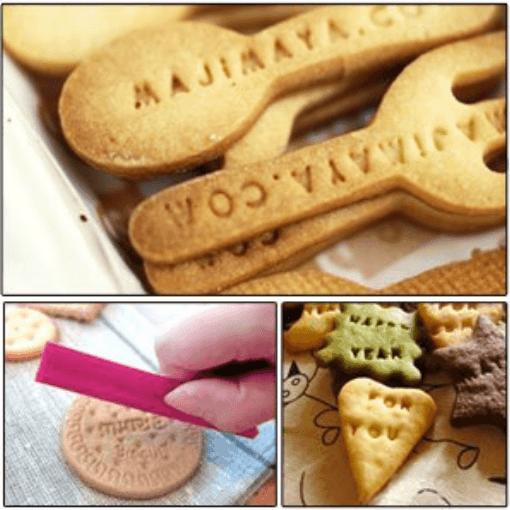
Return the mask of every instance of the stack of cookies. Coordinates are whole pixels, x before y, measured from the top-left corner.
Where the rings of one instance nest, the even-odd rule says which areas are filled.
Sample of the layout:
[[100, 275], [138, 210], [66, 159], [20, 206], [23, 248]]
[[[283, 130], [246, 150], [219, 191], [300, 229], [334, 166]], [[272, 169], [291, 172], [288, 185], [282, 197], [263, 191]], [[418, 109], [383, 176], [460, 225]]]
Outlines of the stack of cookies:
[[[5, 9], [3, 40], [7, 51], [30, 70], [65, 79], [58, 98], [58, 124], [65, 142], [82, 161], [103, 173], [146, 184], [170, 175], [181, 181], [147, 196], [139, 193], [131, 200], [122, 225], [115, 226], [126, 234], [151, 291], [163, 294], [242, 292], [235, 285], [295, 266], [368, 223], [399, 211], [426, 225], [452, 232], [468, 232], [504, 224], [506, 201], [505, 174], [492, 167], [493, 156], [504, 151], [506, 128], [505, 99], [483, 99], [505, 75], [506, 58], [501, 6], [493, 5], [292, 5], [237, 9], [190, 6], [12, 6]], [[296, 136], [353, 111], [359, 114], [382, 99], [370, 124], [311, 146], [298, 142]], [[34, 23], [49, 23], [60, 30], [53, 41], [48, 31], [30, 30]], [[74, 31], [73, 19], [94, 19]], [[355, 294], [362, 290], [347, 286]]]

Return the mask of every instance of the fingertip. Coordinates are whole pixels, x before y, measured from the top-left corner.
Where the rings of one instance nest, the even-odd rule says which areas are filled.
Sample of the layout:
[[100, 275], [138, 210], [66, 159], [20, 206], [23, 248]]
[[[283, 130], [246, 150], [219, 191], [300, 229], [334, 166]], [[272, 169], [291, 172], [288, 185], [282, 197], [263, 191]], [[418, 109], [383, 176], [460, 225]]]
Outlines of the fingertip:
[[168, 394], [164, 399], [167, 404], [187, 414], [201, 418], [220, 430], [235, 433], [242, 432], [274, 417], [275, 401], [276, 403], [275, 386], [276, 374], [272, 371], [265, 371], [260, 373], [251, 374], [234, 381], [221, 379], [204, 379], [188, 382], [180, 386]]

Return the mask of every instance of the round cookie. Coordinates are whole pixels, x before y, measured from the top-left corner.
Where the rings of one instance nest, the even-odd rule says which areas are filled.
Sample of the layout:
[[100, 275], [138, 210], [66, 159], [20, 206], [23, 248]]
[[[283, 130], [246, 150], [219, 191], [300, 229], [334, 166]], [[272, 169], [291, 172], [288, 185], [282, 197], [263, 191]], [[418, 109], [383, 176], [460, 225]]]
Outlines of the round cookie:
[[190, 480], [200, 466], [203, 441], [201, 430], [195, 426], [115, 404], [80, 395], [75, 401], [68, 413], [62, 432], [62, 448], [66, 461], [71, 468], [87, 485], [99, 491], [116, 497], [143, 500], [161, 496], [178, 488]]
[[38, 311], [24, 307], [19, 307], [7, 314], [5, 322], [5, 356], [7, 360], [24, 360], [33, 358], [39, 356], [43, 350], [47, 342], [52, 341], [57, 341], [59, 337], [58, 329], [48, 316]]

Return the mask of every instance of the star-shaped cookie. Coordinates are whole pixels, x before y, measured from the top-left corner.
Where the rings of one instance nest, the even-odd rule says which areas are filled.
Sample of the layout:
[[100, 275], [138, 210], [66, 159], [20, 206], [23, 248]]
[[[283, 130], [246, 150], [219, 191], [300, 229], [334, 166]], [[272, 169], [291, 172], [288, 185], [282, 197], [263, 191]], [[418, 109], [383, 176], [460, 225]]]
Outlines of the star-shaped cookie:
[[434, 350], [435, 355], [444, 366], [450, 370], [457, 390], [457, 395], [454, 405], [451, 418], [451, 425], [458, 427], [471, 425], [486, 424], [495, 425], [506, 429], [506, 340], [504, 331], [496, 326], [490, 318], [484, 315], [480, 315], [477, 320], [471, 340], [465, 343]]

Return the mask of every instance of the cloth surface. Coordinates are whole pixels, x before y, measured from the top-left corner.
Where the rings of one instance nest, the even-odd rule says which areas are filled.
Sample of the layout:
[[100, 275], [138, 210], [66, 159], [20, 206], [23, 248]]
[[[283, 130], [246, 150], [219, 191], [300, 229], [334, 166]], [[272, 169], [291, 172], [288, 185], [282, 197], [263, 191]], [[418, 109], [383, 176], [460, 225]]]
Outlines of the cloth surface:
[[[385, 506], [423, 506], [464, 505], [497, 506], [506, 504], [506, 435], [493, 426], [451, 427], [450, 417], [455, 395], [454, 387], [445, 375], [439, 372], [425, 377], [419, 388], [430, 394], [438, 406], [438, 412], [434, 425], [416, 446], [406, 461], [385, 487], [369, 504]], [[355, 485], [348, 464], [341, 434], [333, 375], [329, 369], [319, 368], [310, 352], [296, 354], [284, 353], [283, 372], [283, 479], [283, 505], [315, 506], [356, 505]]]
[[[6, 506], [44, 505], [59, 506], [132, 505], [131, 501], [106, 496], [91, 489], [80, 481], [66, 466], [60, 448], [60, 436], [66, 411], [77, 395], [71, 392], [34, 382], [40, 358], [22, 362], [5, 362], [5, 469], [4, 502]], [[259, 426], [259, 435], [252, 440], [214, 431], [204, 430], [204, 448], [202, 465], [191, 481], [175, 492], [154, 500], [137, 502], [136, 506], [153, 505], [170, 505], [227, 506], [236, 504], [273, 471], [276, 453], [276, 429], [274, 420]], [[157, 362], [154, 350], [154, 336], [157, 326], [166, 321], [180, 319], [192, 309], [205, 305], [167, 304], [108, 304], [98, 319], [88, 325], [65, 319], [55, 319], [61, 334], [61, 342], [69, 347], [143, 370], [157, 372]], [[12, 306], [7, 304], [6, 311]]]

